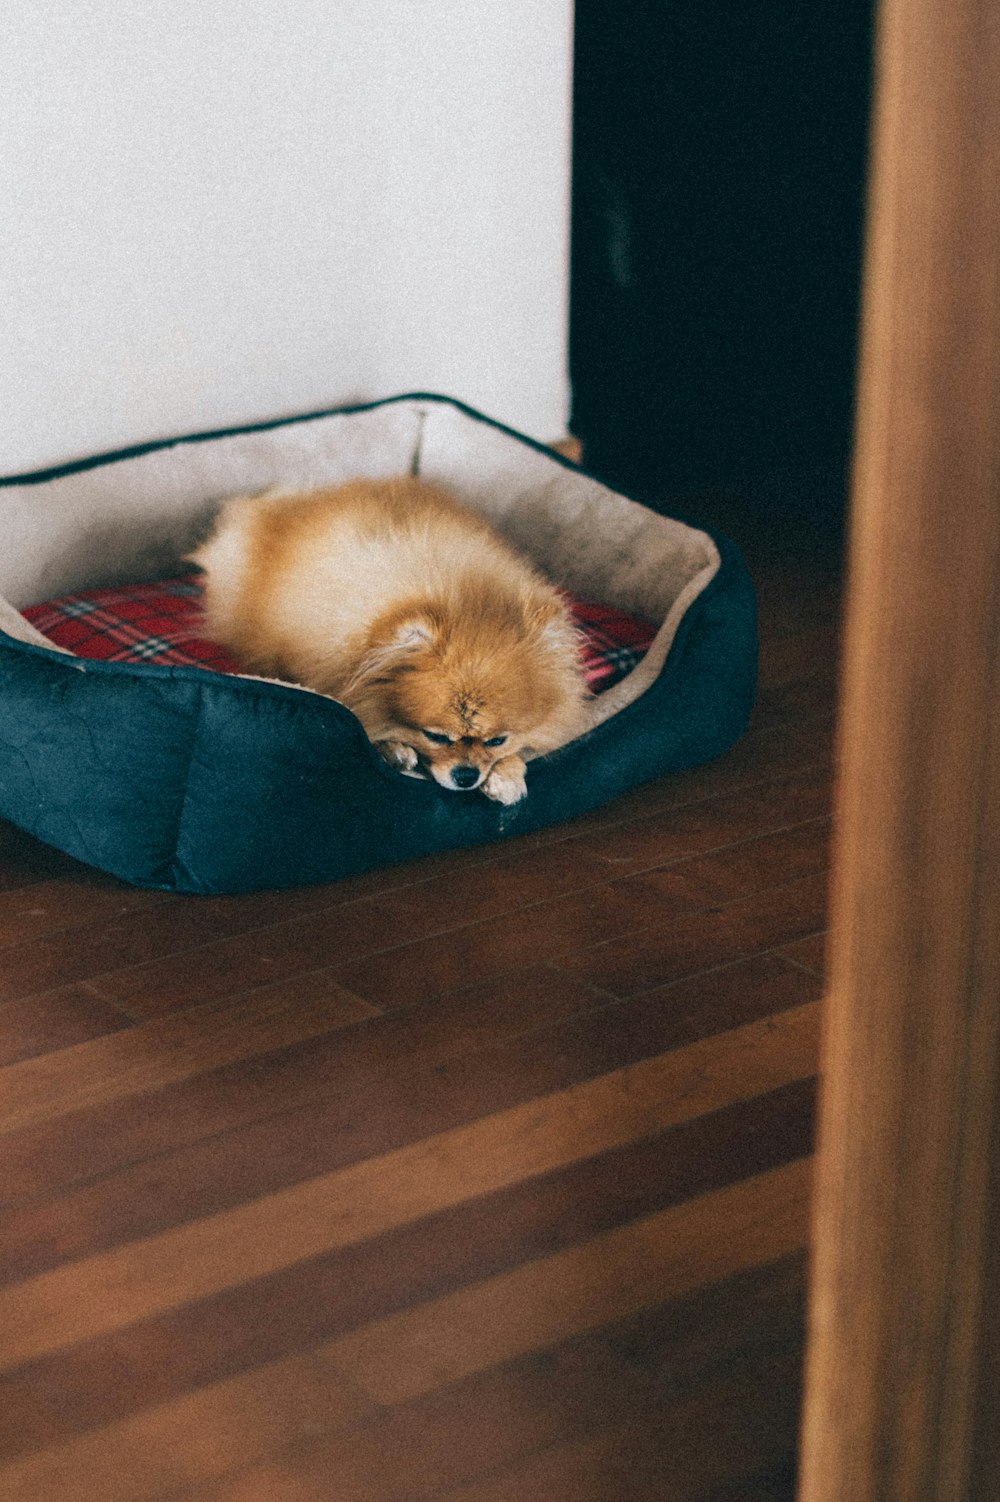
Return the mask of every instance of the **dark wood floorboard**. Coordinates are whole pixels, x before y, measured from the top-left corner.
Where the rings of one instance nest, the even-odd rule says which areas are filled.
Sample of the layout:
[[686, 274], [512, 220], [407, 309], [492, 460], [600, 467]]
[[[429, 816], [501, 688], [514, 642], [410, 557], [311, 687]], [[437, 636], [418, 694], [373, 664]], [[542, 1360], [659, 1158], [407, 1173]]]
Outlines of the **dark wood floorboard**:
[[743, 544], [760, 593], [762, 664], [758, 705], [748, 735], [717, 763], [648, 785], [588, 816], [499, 847], [446, 854], [326, 887], [207, 900], [133, 891], [0, 824], [0, 1497], [19, 1502], [710, 1502], [790, 1502], [794, 1491], [816, 1063], [823, 973], [840, 600], [839, 546], [819, 529], [758, 526], [748, 507], [716, 500], [716, 517]]

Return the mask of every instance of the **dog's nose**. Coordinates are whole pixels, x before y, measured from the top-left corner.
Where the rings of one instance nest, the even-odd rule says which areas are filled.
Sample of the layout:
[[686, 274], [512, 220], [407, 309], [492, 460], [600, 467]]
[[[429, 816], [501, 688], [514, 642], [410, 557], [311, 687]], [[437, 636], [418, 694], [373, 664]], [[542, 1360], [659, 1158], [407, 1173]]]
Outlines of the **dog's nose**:
[[457, 765], [451, 769], [450, 776], [453, 783], [458, 789], [469, 789], [475, 786], [479, 779], [479, 770], [473, 765]]

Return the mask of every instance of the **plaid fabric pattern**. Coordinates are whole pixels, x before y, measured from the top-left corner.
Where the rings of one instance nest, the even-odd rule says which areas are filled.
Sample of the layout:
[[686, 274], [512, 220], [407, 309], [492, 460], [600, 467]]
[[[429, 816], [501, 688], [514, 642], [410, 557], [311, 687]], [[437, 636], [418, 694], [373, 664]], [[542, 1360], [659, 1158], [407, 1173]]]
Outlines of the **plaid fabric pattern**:
[[[23, 616], [52, 642], [81, 657], [116, 662], [144, 662], [162, 665], [199, 666], [222, 672], [239, 672], [238, 664], [217, 645], [201, 635], [200, 590], [197, 573], [154, 583], [110, 587], [67, 596], [24, 609]], [[607, 689], [634, 668], [648, 648], [655, 633], [648, 625], [608, 606], [566, 596], [581, 635], [584, 671], [592, 693]]]
[[591, 693], [601, 693], [632, 671], [642, 659], [652, 642], [655, 632], [649, 625], [612, 607], [567, 596], [568, 603], [581, 636], [584, 671]]
[[46, 637], [80, 657], [116, 662], [147, 662], [161, 665], [200, 666], [223, 672], [238, 672], [237, 664], [219, 646], [203, 638], [200, 614], [201, 593], [196, 574], [154, 583], [116, 586], [69, 595], [25, 609], [21, 614]]

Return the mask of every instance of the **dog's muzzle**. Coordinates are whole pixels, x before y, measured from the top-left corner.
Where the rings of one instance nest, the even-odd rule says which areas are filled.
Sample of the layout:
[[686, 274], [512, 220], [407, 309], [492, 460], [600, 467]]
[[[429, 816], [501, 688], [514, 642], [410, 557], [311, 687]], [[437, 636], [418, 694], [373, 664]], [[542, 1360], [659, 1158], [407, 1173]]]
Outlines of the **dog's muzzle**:
[[468, 790], [476, 787], [480, 779], [480, 769], [471, 765], [457, 765], [450, 770], [450, 779], [456, 788], [463, 790]]

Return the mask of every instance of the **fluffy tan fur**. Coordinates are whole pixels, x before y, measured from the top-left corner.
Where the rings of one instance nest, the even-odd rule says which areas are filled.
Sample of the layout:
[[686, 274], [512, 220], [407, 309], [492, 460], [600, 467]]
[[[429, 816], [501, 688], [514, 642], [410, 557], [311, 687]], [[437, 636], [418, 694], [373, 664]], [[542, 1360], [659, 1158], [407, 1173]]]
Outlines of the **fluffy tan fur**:
[[525, 796], [525, 753], [543, 753], [573, 738], [585, 728], [587, 695], [576, 633], [560, 594], [478, 516], [442, 488], [411, 477], [352, 481], [342, 486], [305, 493], [233, 498], [222, 507], [211, 536], [192, 557], [205, 572], [206, 629], [251, 671], [296, 682], [337, 698], [353, 711], [386, 759], [405, 770], [421, 768], [447, 789], [473, 789], [508, 805]]

